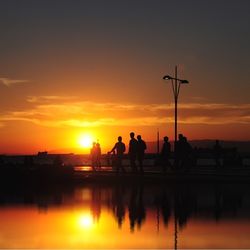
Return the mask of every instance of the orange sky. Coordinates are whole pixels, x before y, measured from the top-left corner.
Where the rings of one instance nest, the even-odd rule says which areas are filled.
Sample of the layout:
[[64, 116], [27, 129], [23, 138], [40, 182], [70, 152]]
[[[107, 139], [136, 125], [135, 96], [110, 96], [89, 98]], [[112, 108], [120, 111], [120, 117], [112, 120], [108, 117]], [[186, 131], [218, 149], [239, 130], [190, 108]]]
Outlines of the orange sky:
[[[27, 107], [14, 111], [6, 111], [1, 117], [1, 153], [34, 153], [45, 150], [60, 150], [63, 152], [89, 152], [86, 150], [82, 149], [78, 139], [83, 135], [88, 134], [92, 136], [93, 140], [99, 140], [102, 146], [104, 152], [110, 150], [119, 135], [123, 135], [123, 140], [127, 144], [129, 140], [129, 134], [132, 130], [137, 134], [141, 134], [146, 141], [155, 141], [158, 127], [161, 135], [167, 135], [173, 140], [173, 104], [142, 104], [109, 102], [105, 103], [97, 102], [83, 102], [80, 97], [58, 96], [51, 96], [33, 97], [26, 98]], [[190, 139], [215, 138], [233, 140], [246, 140], [250, 138], [248, 118], [242, 115], [244, 112], [248, 112], [250, 105], [243, 104], [235, 106], [228, 104], [210, 104], [193, 103], [185, 104], [181, 103], [179, 113], [179, 131], [185, 134]]]
[[[116, 140], [119, 135], [123, 136], [123, 141], [128, 145], [129, 138], [129, 134], [132, 130], [137, 134], [141, 134], [146, 141], [155, 141], [158, 128], [161, 136], [168, 135], [172, 141], [174, 135], [173, 112], [173, 104], [142, 104], [109, 102], [105, 103], [97, 102], [83, 102], [80, 97], [58, 96], [51, 96], [33, 97], [26, 98], [27, 107], [14, 111], [7, 111], [1, 116], [2, 126], [0, 131], [1, 141], [0, 153], [28, 153], [32, 154], [42, 150], [70, 153], [88, 153], [89, 149], [83, 149], [79, 142], [81, 136], [90, 135], [95, 141], [99, 141], [102, 147], [104, 153], [111, 149]], [[250, 138], [250, 134], [248, 118], [241, 114], [247, 112], [250, 105], [243, 104], [235, 106], [228, 104], [211, 104], [191, 103], [187, 104], [181, 103], [179, 113], [179, 132], [183, 133], [190, 139], [209, 139], [246, 140]]]
[[[179, 102], [179, 132], [192, 139], [250, 140], [249, 65], [249, 45], [250, 33], [248, 27], [250, 6], [249, 1], [233, 2], [224, 1], [203, 3], [193, 0], [194, 4], [184, 1], [181, 5], [171, 1], [145, 1], [141, 4], [133, 1], [98, 1], [98, 5], [91, 1], [35, 1], [28, 1], [20, 5], [20, 1], [2, 1], [2, 14], [0, 18], [0, 26], [2, 37], [0, 44], [1, 55], [0, 64], [0, 154], [20, 154], [25, 153], [34, 154], [41, 150], [67, 152], [88, 152], [79, 146], [79, 137], [90, 132], [95, 140], [99, 139], [104, 153], [111, 148], [119, 135], [123, 136], [124, 142], [128, 143], [130, 131], [140, 134], [147, 141], [155, 141], [157, 128], [162, 136], [167, 135], [173, 140], [173, 97], [170, 83], [161, 79], [165, 74], [174, 75], [174, 66], [178, 64], [178, 78], [189, 80], [190, 84], [181, 87]], [[166, 15], [166, 9], [172, 9]]]

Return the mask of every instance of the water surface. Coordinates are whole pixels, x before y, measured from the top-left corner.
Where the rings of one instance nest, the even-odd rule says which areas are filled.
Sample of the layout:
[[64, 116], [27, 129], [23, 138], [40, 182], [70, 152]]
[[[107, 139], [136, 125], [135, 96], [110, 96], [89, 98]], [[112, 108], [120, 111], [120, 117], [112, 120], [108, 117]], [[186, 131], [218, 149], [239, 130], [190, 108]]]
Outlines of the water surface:
[[16, 187], [0, 190], [0, 248], [144, 248], [250, 248], [250, 198], [249, 185], [243, 184], [188, 184], [173, 183], [164, 185], [123, 184], [119, 185], [84, 185], [72, 186]]

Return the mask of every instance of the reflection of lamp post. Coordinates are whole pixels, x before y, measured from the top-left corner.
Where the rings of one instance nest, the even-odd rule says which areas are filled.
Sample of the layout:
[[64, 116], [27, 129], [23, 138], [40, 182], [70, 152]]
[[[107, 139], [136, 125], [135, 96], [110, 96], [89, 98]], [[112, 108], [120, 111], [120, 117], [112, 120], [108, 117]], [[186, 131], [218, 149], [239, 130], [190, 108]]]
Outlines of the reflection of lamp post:
[[174, 249], [177, 250], [178, 248], [178, 221], [177, 206], [177, 196], [175, 192], [174, 197]]
[[178, 98], [180, 90], [180, 85], [182, 84], [186, 84], [190, 83], [186, 80], [182, 80], [177, 78], [177, 66], [175, 66], [175, 77], [172, 77], [168, 75], [165, 75], [163, 78], [163, 80], [171, 80], [173, 93], [174, 94], [175, 108], [175, 135], [174, 148], [176, 151], [177, 134], [177, 110]]

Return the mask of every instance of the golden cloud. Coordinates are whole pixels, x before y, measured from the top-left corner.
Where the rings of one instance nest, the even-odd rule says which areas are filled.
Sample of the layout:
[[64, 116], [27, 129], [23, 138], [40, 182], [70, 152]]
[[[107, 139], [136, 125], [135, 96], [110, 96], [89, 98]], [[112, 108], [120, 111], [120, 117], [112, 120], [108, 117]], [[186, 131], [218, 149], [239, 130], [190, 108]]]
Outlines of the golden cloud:
[[[129, 126], [133, 125], [142, 126], [157, 126], [174, 122], [173, 117], [173, 105], [165, 104], [149, 104], [117, 103], [107, 103], [85, 102], [77, 101], [77, 97], [49, 96], [28, 97], [27, 101], [33, 107], [25, 110], [8, 112], [1, 114], [0, 122], [3, 123], [14, 121], [24, 121], [33, 123], [37, 125], [51, 127], [88, 127], [111, 126]], [[185, 124], [205, 124], [209, 125], [232, 124], [250, 124], [250, 104], [241, 104], [237, 105], [233, 104], [203, 103], [185, 103], [179, 105], [179, 122]]]

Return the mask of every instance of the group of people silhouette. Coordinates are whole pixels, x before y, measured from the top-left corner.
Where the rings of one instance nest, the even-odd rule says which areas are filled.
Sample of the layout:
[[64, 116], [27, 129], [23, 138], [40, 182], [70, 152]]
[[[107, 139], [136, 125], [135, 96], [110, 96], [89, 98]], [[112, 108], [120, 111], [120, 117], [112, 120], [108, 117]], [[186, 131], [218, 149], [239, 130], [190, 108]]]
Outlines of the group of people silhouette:
[[[178, 134], [178, 139], [174, 145], [174, 150], [172, 151], [168, 136], [163, 137], [163, 143], [160, 154], [158, 155], [157, 164], [162, 167], [162, 171], [165, 172], [168, 170], [188, 170], [192, 167], [196, 166], [197, 156], [197, 148], [192, 148], [186, 137], [182, 134]], [[133, 173], [144, 173], [143, 163], [145, 154], [147, 147], [146, 142], [143, 140], [141, 135], [137, 135], [135, 139], [135, 133], [131, 131], [128, 152], [128, 157], [130, 165], [130, 168]], [[108, 152], [109, 159], [111, 159], [112, 163], [107, 165], [112, 165], [113, 169], [117, 172], [125, 173], [126, 172], [123, 164], [124, 154], [126, 150], [126, 145], [122, 140], [122, 136], [118, 136], [118, 140], [115, 144], [111, 151]], [[94, 142], [90, 152], [93, 170], [100, 170], [101, 166], [101, 148], [99, 143]], [[213, 157], [215, 161], [216, 167], [220, 167], [221, 165], [220, 161], [222, 156], [222, 147], [217, 139], [213, 148]]]
[[[164, 140], [160, 154], [159, 160], [164, 172], [169, 168], [173, 170], [173, 165], [174, 165], [175, 169], [183, 168], [187, 168], [188, 166], [192, 165], [194, 160], [193, 151], [191, 146], [188, 142], [186, 137], [179, 133], [179, 139], [176, 143], [175, 147], [175, 151], [174, 164], [172, 164], [171, 165], [170, 159], [172, 158], [171, 145], [167, 136], [163, 138]], [[147, 146], [145, 142], [142, 138], [141, 135], [137, 135], [137, 140], [135, 137], [135, 133], [131, 131], [130, 137], [128, 153], [130, 165], [132, 172], [136, 173], [138, 172], [143, 173], [144, 171], [143, 166], [143, 162]], [[114, 164], [117, 172], [122, 171], [120, 172], [125, 172], [124, 166], [122, 164], [123, 155], [126, 150], [126, 145], [122, 142], [122, 138], [120, 135], [117, 142], [109, 153], [114, 153], [115, 157], [114, 160]]]
[[174, 160], [173, 164], [171, 164], [170, 159], [172, 158], [171, 145], [169, 141], [169, 138], [166, 136], [163, 138], [164, 140], [162, 148], [160, 155], [159, 162], [162, 167], [164, 172], [168, 169], [173, 169], [173, 166], [176, 170], [179, 169], [188, 169], [190, 166], [195, 164], [194, 161], [194, 151], [189, 143], [187, 139], [183, 134], [179, 134], [178, 139], [178, 140], [175, 145], [174, 156]]
[[[137, 135], [137, 140], [135, 137], [135, 133], [131, 131], [130, 136], [129, 147], [128, 152], [131, 170], [135, 173], [138, 172], [136, 161], [138, 161], [138, 164], [140, 173], [143, 173], [143, 163], [145, 152], [147, 148], [145, 141], [142, 139], [141, 135]], [[125, 172], [124, 166], [122, 165], [122, 161], [125, 150], [126, 152], [126, 147], [124, 143], [122, 142], [122, 138], [123, 137], [119, 136], [118, 141], [114, 146], [110, 152], [107, 153], [109, 154], [114, 153], [115, 156], [113, 160], [113, 165], [114, 165], [117, 172], [122, 171], [120, 172]]]
[[[145, 152], [147, 148], [145, 141], [142, 139], [141, 135], [137, 135], [137, 139], [135, 139], [135, 133], [131, 131], [130, 136], [129, 148], [128, 153], [132, 172], [138, 172], [136, 161], [138, 161], [139, 170], [142, 174], [143, 172], [143, 163]], [[107, 153], [109, 155], [113, 153], [112, 165], [114, 166], [116, 171], [125, 173], [126, 172], [124, 167], [122, 163], [123, 157], [126, 150], [126, 146], [125, 145], [122, 141], [122, 137], [118, 135], [118, 140], [115, 144], [111, 151]], [[92, 165], [93, 171], [100, 170], [101, 166], [101, 150], [100, 143], [93, 142], [92, 149], [91, 147], [90, 154]]]

